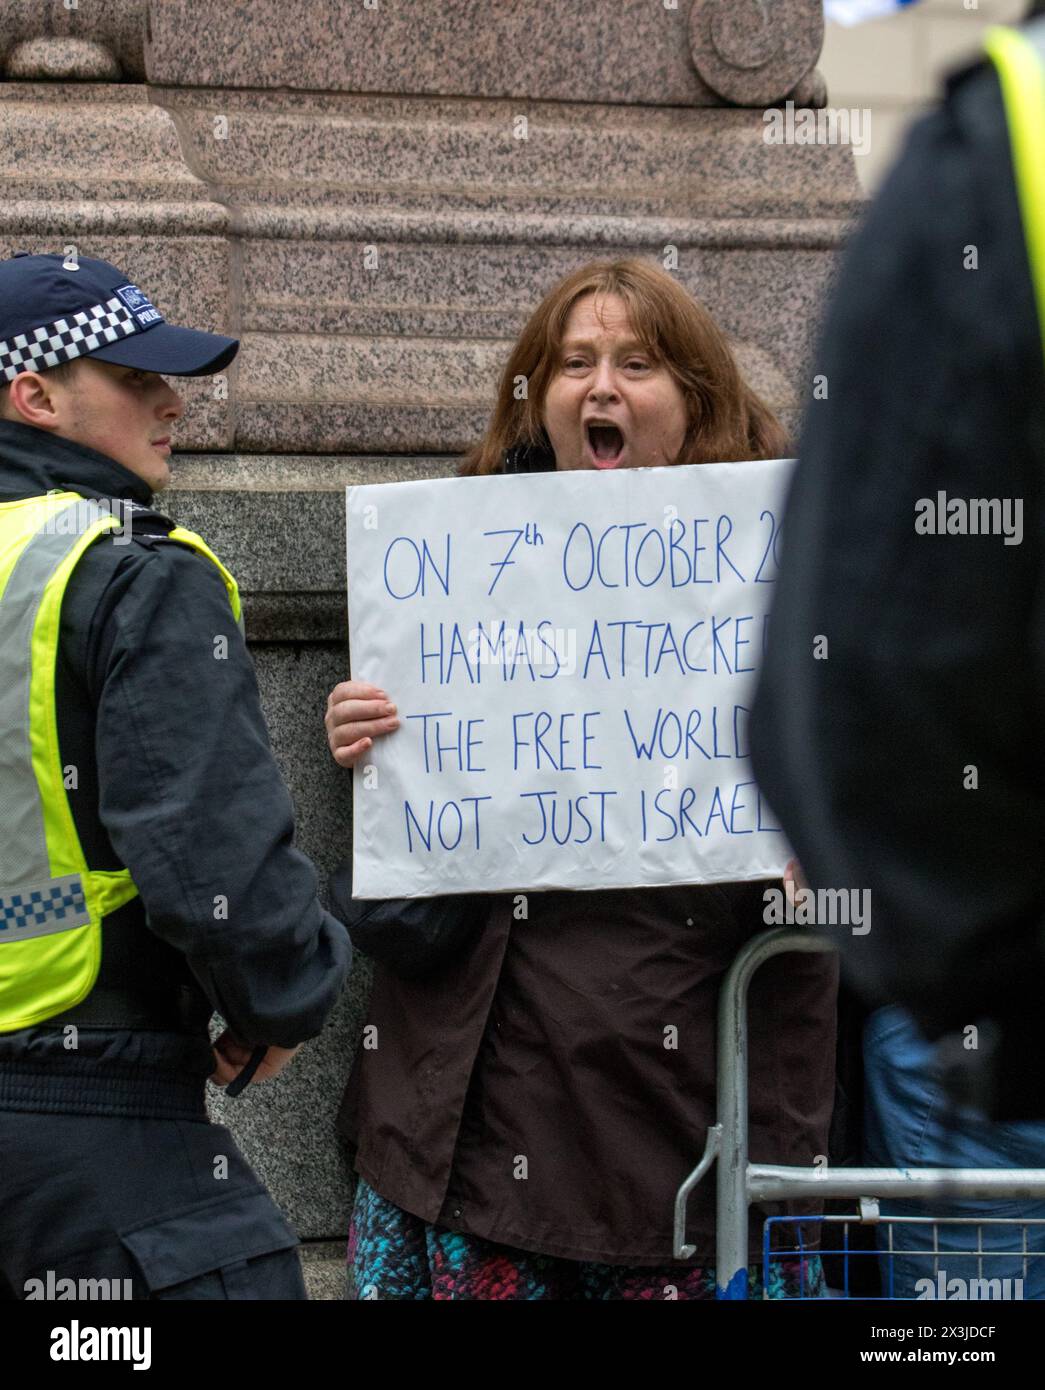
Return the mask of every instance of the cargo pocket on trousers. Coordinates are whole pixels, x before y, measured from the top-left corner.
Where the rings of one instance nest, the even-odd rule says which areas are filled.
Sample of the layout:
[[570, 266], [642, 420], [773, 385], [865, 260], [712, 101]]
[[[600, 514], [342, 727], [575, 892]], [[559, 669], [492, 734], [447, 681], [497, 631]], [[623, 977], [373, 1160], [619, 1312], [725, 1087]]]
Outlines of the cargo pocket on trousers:
[[266, 1191], [260, 1189], [183, 1211], [120, 1233], [121, 1242], [140, 1268], [149, 1296], [170, 1299], [284, 1299], [305, 1297], [297, 1254], [298, 1239]]

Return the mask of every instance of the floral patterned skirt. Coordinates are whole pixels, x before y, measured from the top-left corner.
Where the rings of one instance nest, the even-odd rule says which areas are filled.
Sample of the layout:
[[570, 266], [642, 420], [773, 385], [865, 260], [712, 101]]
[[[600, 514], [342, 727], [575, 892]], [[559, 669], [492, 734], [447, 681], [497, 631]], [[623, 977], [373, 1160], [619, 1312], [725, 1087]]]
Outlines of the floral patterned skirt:
[[[360, 1178], [351, 1219], [348, 1242], [348, 1295], [349, 1299], [412, 1300], [715, 1300], [716, 1292], [715, 1270], [711, 1267], [677, 1264], [638, 1268], [576, 1261], [528, 1252], [430, 1225], [377, 1194]], [[749, 1268], [748, 1298], [815, 1298], [823, 1296], [823, 1277], [818, 1256], [772, 1260], [767, 1291], [758, 1265]]]

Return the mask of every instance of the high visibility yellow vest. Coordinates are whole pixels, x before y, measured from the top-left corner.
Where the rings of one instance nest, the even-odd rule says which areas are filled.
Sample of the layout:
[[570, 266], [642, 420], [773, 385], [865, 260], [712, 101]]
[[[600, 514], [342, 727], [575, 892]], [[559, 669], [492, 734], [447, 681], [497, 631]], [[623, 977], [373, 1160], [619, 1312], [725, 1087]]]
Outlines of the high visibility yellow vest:
[[[88, 869], [72, 815], [58, 745], [55, 685], [61, 608], [68, 581], [85, 550], [121, 524], [107, 509], [72, 492], [57, 492], [0, 505], [0, 1034], [28, 1027], [73, 1007], [90, 993], [101, 965], [101, 920], [134, 897], [138, 891], [128, 870], [98, 871]], [[197, 550], [217, 566], [227, 587], [234, 618], [242, 626], [240, 600], [234, 579], [198, 535], [175, 527], [168, 538]]]
[[1005, 108], [1022, 221], [1044, 350], [1045, 346], [1045, 21], [1038, 20], [1020, 30], [999, 26], [988, 31], [985, 47], [997, 70]]

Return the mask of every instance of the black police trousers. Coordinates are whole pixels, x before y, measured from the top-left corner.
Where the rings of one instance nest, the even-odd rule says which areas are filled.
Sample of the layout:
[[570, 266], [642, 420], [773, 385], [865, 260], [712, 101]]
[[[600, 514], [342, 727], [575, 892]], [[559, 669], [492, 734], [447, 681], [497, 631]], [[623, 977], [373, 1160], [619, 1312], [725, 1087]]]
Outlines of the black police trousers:
[[300, 1300], [306, 1298], [295, 1235], [224, 1127], [198, 1120], [52, 1114], [0, 1108], [0, 1300], [75, 1298], [124, 1298], [162, 1300]]

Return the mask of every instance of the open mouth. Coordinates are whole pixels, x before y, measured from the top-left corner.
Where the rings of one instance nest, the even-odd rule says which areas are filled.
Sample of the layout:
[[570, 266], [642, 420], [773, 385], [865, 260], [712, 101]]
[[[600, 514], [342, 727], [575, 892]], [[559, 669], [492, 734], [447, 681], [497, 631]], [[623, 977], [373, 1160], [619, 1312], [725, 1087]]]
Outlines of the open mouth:
[[588, 444], [594, 466], [603, 469], [613, 468], [618, 465], [623, 451], [624, 443], [623, 435], [619, 428], [613, 425], [589, 423], [586, 428]]

